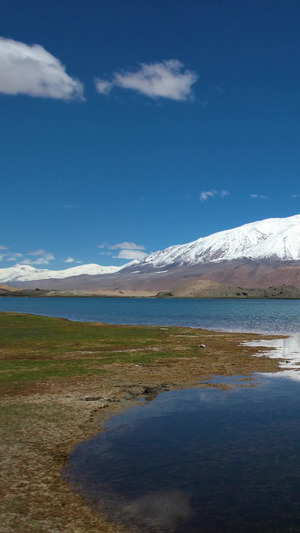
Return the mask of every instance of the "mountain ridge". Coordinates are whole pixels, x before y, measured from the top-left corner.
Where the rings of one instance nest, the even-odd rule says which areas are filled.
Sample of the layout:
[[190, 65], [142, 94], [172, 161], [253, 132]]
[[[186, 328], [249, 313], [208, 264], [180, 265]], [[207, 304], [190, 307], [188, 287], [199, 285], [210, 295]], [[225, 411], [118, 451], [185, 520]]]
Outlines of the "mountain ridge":
[[228, 230], [224, 230], [182, 245], [175, 245], [149, 255], [139, 262], [138, 268], [148, 265], [157, 268], [164, 268], [174, 265], [182, 266], [208, 262], [217, 262], [226, 260], [249, 259], [255, 260], [268, 259], [275, 259], [285, 261], [300, 261], [300, 214], [285, 218], [273, 218], [247, 224]]
[[18, 264], [12, 267], [0, 269], [0, 283], [18, 281], [29, 281], [47, 279], [64, 279], [72, 276], [87, 275], [98, 275], [111, 274], [119, 271], [123, 267], [106, 266], [108, 267], [95, 264], [91, 264], [81, 265], [62, 270], [52, 270], [36, 268], [30, 265], [22, 264]]
[[28, 265], [17, 265], [8, 269], [0, 269], [0, 283], [12, 283], [22, 287], [61, 290], [83, 289], [128, 290], [169, 290], [189, 280], [205, 279], [237, 286], [260, 287], [278, 286], [288, 284], [300, 287], [300, 214], [285, 218], [273, 218], [251, 223], [229, 230], [224, 230], [182, 245], [175, 245], [149, 255], [140, 261], [133, 261], [121, 267], [103, 267], [99, 265], [82, 265], [61, 271], [55, 271], [36, 269]]

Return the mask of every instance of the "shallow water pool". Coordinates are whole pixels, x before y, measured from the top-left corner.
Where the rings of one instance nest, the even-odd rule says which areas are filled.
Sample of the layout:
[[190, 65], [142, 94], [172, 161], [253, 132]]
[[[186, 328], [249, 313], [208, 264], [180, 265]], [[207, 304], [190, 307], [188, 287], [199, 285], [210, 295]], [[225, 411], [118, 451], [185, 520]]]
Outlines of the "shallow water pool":
[[[127, 525], [129, 531], [182, 533], [187, 532], [256, 532], [300, 531], [300, 391], [298, 382], [282, 377], [257, 374], [251, 379], [217, 377], [208, 387], [162, 393], [150, 403], [143, 403], [112, 419], [106, 424], [104, 432], [93, 438], [80, 444], [73, 450], [63, 475], [95, 510], [105, 514], [109, 519]], [[214, 387], [219, 382], [231, 387], [227, 390]]]

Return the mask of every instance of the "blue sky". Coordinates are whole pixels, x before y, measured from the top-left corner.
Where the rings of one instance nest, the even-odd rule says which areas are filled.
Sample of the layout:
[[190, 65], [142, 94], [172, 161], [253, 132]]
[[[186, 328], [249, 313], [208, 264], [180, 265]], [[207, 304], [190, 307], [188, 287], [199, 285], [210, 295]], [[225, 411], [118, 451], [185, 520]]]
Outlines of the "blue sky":
[[181, 0], [42, 0], [1, 0], [0, 12], [1, 208], [0, 268], [8, 267], [20, 262], [48, 268], [62, 269], [81, 263], [120, 265], [131, 259], [174, 244], [185, 243], [215, 232], [265, 218], [290, 216], [300, 212], [299, 88], [300, 3], [296, 1], [210, 0], [201, 1]]

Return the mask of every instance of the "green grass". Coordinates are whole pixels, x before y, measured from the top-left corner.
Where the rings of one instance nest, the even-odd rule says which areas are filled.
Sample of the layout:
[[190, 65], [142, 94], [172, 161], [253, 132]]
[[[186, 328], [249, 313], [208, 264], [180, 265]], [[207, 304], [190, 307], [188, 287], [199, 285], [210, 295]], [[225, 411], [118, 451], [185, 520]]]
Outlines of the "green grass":
[[[160, 358], [187, 356], [195, 354], [195, 340], [193, 336], [196, 331], [185, 329], [185, 337], [174, 338], [180, 328], [172, 327], [115, 326], [82, 322], [73, 322], [62, 319], [31, 315], [11, 313], [0, 313], [0, 382], [8, 384], [13, 383], [38, 381], [42, 380], [103, 373], [105, 365], [113, 363], [123, 363], [144, 364], [155, 359]], [[189, 349], [181, 353], [174, 349], [186, 343], [189, 341]], [[191, 333], [193, 338], [188, 339]]]
[[57, 360], [49, 360], [45, 359], [40, 361], [21, 360], [13, 361], [0, 361], [0, 382], [7, 382], [40, 380], [57, 377], [68, 377], [77, 375], [103, 373], [103, 369], [97, 368], [97, 363], [94, 359], [61, 361]]

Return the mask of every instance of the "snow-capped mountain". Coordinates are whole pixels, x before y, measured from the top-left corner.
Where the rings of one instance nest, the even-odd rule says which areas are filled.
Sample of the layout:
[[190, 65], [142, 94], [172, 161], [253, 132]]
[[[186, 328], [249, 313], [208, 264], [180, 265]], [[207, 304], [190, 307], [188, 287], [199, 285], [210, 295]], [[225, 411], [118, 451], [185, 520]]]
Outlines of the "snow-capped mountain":
[[119, 271], [121, 267], [108, 266], [108, 267], [95, 264], [90, 264], [73, 267], [63, 270], [56, 271], [52, 270], [36, 268], [29, 265], [18, 264], [13, 267], [0, 269], [0, 283], [24, 282], [29, 281], [51, 279], [64, 279], [70, 277], [82, 275], [88, 275], [92, 276], [96, 275], [111, 274]]
[[300, 261], [300, 214], [286, 218], [273, 218], [247, 224], [233, 229], [222, 231], [183, 245], [175, 245], [147, 256], [138, 265], [139, 269], [145, 266], [156, 268], [167, 268], [174, 265], [179, 266], [196, 265], [202, 263], [206, 263], [244, 259], [261, 260], [270, 259], [282, 261]]
[[0, 283], [9, 283], [19, 287], [61, 290], [86, 289], [96, 290], [101, 289], [118, 290], [127, 289], [156, 291], [177, 287], [188, 280], [202, 279], [226, 283], [236, 287], [268, 287], [275, 285], [290, 284], [300, 288], [300, 214], [286, 218], [274, 218], [246, 224], [236, 228], [219, 232], [186, 244], [173, 246], [149, 255], [140, 261], [135, 260], [120, 267], [104, 267], [97, 265], [83, 265], [60, 271], [38, 269], [28, 265], [17, 265], [11, 268], [0, 269]]

